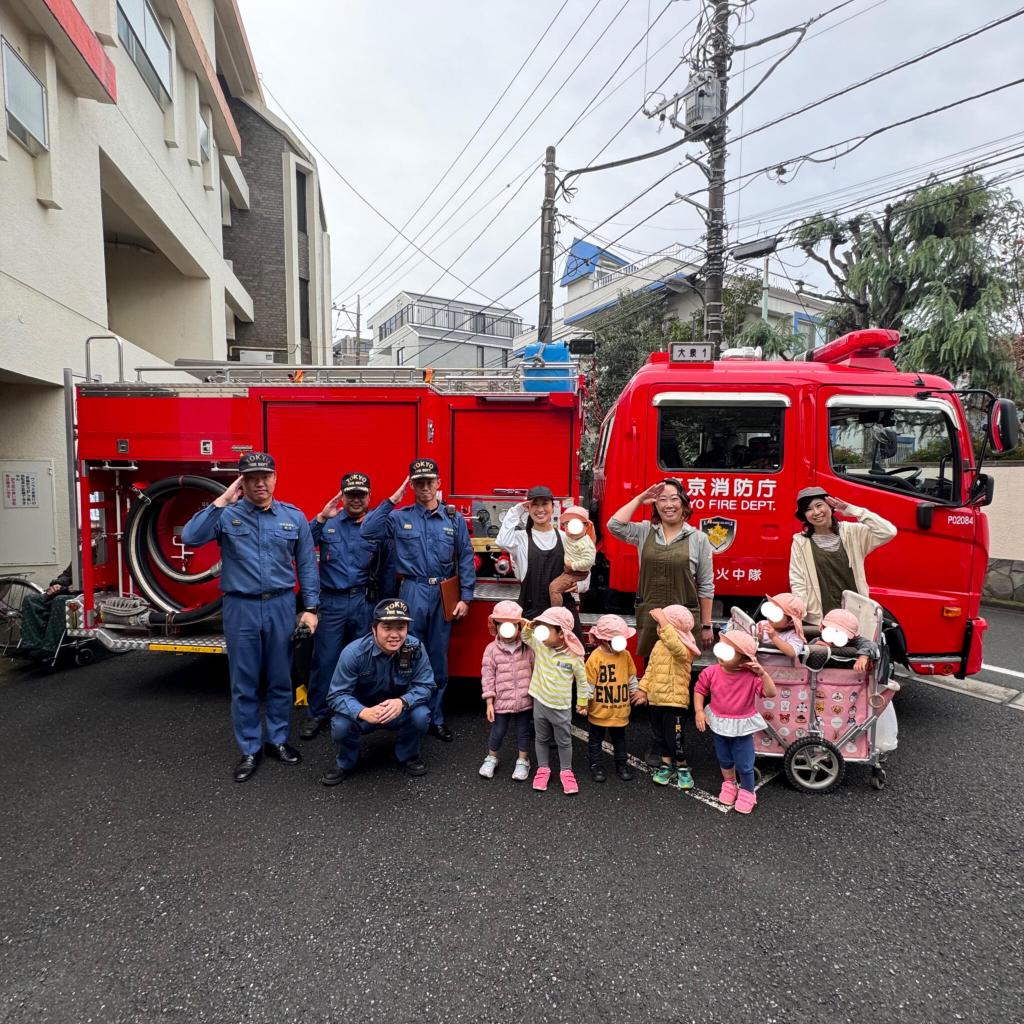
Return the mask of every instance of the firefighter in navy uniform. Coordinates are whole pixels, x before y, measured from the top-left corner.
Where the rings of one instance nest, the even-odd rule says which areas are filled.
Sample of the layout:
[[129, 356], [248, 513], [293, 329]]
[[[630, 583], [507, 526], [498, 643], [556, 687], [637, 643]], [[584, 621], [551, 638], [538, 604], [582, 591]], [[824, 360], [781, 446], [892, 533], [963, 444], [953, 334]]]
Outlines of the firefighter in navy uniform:
[[410, 611], [405, 601], [393, 598], [379, 602], [374, 610], [372, 632], [350, 644], [341, 655], [331, 682], [328, 701], [334, 712], [331, 731], [336, 751], [336, 763], [319, 779], [324, 786], [333, 786], [342, 782], [359, 762], [361, 735], [383, 728], [397, 731], [395, 757], [409, 775], [420, 776], [428, 771], [420, 756], [422, 740], [431, 720], [430, 703], [435, 687], [430, 661], [421, 641], [409, 635]]
[[[448, 651], [451, 623], [444, 618], [440, 588], [442, 580], [458, 575], [460, 598], [454, 609], [454, 619], [460, 619], [467, 615], [475, 584], [474, 553], [464, 518], [441, 504], [438, 494], [439, 478], [437, 462], [424, 458], [412, 461], [408, 477], [394, 495], [367, 516], [362, 525], [362, 536], [373, 542], [388, 541], [396, 572], [402, 578], [400, 597], [408, 604], [412, 620], [412, 631], [426, 647], [437, 687], [431, 702], [431, 735], [450, 743], [454, 736], [444, 723], [443, 699], [448, 677]], [[411, 482], [415, 497], [415, 504], [400, 509], [395, 507], [402, 499]]]
[[[242, 755], [234, 771], [235, 781], [244, 782], [254, 774], [264, 753], [288, 765], [298, 765], [302, 756], [288, 744], [292, 699], [290, 664], [291, 638], [296, 626], [295, 581], [298, 576], [302, 606], [299, 622], [316, 631], [319, 584], [312, 537], [305, 517], [297, 507], [272, 499], [277, 479], [274, 459], [265, 452], [250, 452], [239, 458], [239, 476], [216, 500], [195, 514], [182, 530], [182, 543], [195, 547], [216, 539], [221, 549], [224, 628], [228, 651], [234, 734]], [[266, 687], [262, 720], [259, 688], [264, 679]]]
[[338, 659], [346, 646], [370, 631], [373, 602], [379, 597], [393, 597], [393, 573], [388, 573], [385, 545], [372, 542], [362, 536], [360, 528], [369, 504], [370, 480], [364, 473], [352, 472], [342, 477], [340, 490], [309, 523], [314, 544], [319, 546], [320, 596], [319, 622], [315, 640], [314, 659], [308, 687], [308, 717], [298, 733], [303, 740], [313, 739], [330, 721], [327, 693]]

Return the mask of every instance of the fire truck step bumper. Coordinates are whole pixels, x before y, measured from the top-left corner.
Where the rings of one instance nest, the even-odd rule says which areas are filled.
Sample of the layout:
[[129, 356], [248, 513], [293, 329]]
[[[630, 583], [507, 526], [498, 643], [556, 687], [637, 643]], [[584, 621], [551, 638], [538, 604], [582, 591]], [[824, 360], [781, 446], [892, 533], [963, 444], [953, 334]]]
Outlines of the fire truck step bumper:
[[96, 629], [88, 629], [68, 630], [68, 635], [73, 637], [94, 640], [102, 644], [104, 648], [113, 652], [122, 653], [130, 651], [149, 651], [181, 654], [185, 653], [226, 654], [226, 641], [223, 635], [212, 635], [176, 638], [134, 637], [100, 627]]

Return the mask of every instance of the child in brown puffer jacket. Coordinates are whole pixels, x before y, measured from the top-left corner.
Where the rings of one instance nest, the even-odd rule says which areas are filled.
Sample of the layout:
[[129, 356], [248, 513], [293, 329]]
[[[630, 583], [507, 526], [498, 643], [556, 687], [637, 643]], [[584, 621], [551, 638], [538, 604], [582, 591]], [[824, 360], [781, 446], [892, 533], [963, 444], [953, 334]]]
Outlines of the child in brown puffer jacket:
[[664, 786], [674, 783], [679, 790], [690, 790], [694, 784], [685, 753], [684, 718], [690, 703], [690, 682], [693, 657], [701, 654], [692, 634], [695, 618], [685, 606], [672, 605], [662, 609], [652, 609], [650, 615], [657, 625], [658, 639], [647, 662], [645, 673], [639, 684], [639, 702], [648, 704], [655, 751], [660, 754], [662, 763], [652, 777], [656, 784]]

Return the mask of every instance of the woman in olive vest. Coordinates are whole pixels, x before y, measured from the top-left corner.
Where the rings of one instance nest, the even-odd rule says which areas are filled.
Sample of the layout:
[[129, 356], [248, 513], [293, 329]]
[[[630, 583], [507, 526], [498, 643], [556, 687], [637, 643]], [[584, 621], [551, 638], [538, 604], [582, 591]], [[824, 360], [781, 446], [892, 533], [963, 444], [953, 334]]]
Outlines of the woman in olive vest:
[[[554, 525], [554, 498], [552, 489], [539, 484], [528, 491], [527, 500], [511, 507], [505, 515], [495, 543], [512, 554], [514, 574], [521, 584], [518, 602], [524, 610], [524, 618], [531, 619], [537, 617], [550, 606], [549, 584], [564, 572], [565, 554], [560, 532]], [[578, 633], [580, 626], [576, 595], [568, 592], [564, 597], [564, 606], [572, 612]], [[584, 593], [589, 585], [589, 577], [577, 584], [577, 593]]]
[[[711, 616], [714, 593], [714, 577], [711, 546], [706, 534], [687, 524], [693, 509], [681, 481], [668, 479], [649, 487], [613, 514], [606, 526], [614, 537], [637, 547], [640, 564], [636, 603], [636, 618], [638, 630], [638, 654], [647, 659], [657, 639], [657, 626], [650, 616], [650, 610], [678, 603], [689, 608], [700, 625], [702, 645], [708, 647], [713, 639]], [[640, 505], [652, 505], [650, 522], [631, 522]]]
[[[805, 622], [816, 626], [825, 614], [842, 606], [842, 592], [847, 589], [869, 597], [864, 565], [867, 554], [896, 537], [896, 527], [888, 521], [864, 508], [844, 503], [830, 496], [821, 487], [807, 487], [798, 492], [796, 516], [803, 525], [801, 533], [794, 535], [791, 548], [789, 575], [791, 592], [803, 600], [806, 606]], [[850, 517], [857, 522], [837, 521], [835, 513]]]

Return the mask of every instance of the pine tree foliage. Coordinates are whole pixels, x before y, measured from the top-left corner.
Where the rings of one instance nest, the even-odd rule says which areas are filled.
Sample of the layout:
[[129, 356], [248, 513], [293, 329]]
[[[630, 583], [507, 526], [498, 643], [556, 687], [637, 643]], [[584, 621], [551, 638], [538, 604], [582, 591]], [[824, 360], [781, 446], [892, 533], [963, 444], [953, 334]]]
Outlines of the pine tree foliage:
[[[902, 368], [941, 374], [958, 386], [988, 387], [1013, 397], [1020, 392], [1020, 381], [1014, 365], [1010, 341], [1019, 332], [1024, 300], [1021, 289], [1019, 229], [1022, 223], [1022, 206], [1008, 190], [989, 187], [979, 175], [969, 174], [951, 183], [932, 182], [876, 214], [862, 214], [846, 219], [817, 213], [794, 230], [792, 237], [805, 253], [828, 273], [837, 296], [830, 324], [839, 332], [877, 326], [901, 331], [904, 338], [896, 356]], [[1019, 299], [1014, 307], [1014, 284]]]

